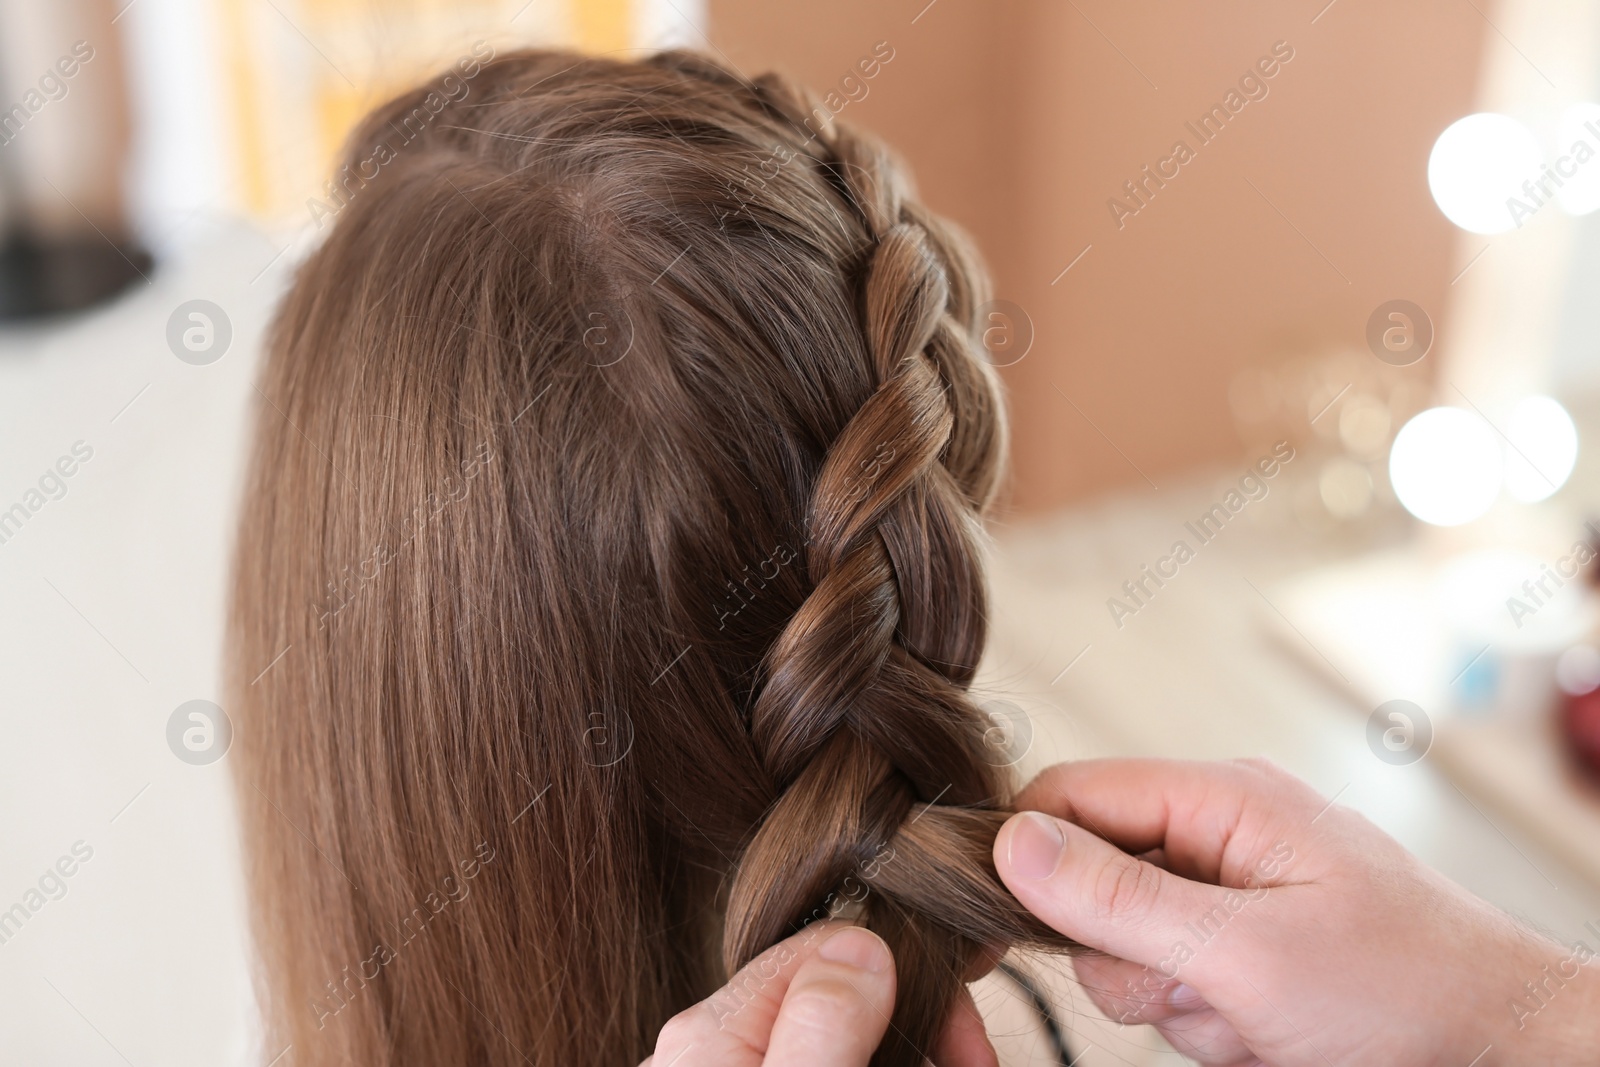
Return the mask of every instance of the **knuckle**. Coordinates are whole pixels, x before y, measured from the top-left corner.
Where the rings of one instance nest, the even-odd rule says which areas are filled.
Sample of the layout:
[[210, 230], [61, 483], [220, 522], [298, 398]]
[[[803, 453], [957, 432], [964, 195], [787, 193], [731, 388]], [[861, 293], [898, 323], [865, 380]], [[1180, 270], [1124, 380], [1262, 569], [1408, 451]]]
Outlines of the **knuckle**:
[[1240, 767], [1256, 779], [1251, 792], [1255, 799], [1270, 803], [1282, 809], [1297, 809], [1310, 807], [1314, 810], [1320, 810], [1326, 802], [1309, 784], [1269, 758], [1261, 755], [1230, 761], [1234, 765]]
[[1098, 919], [1111, 920], [1146, 912], [1154, 906], [1159, 890], [1159, 874], [1153, 866], [1131, 857], [1119, 856], [1108, 861], [1095, 875], [1091, 896]]
[[1286, 773], [1280, 765], [1268, 757], [1258, 755], [1236, 759], [1231, 761], [1235, 765], [1242, 767], [1268, 778], [1279, 779], [1285, 777]]
[[679, 1055], [698, 1040], [704, 1038], [709, 1017], [703, 1005], [696, 1005], [679, 1013], [668, 1020], [658, 1035], [655, 1052], [658, 1057]]

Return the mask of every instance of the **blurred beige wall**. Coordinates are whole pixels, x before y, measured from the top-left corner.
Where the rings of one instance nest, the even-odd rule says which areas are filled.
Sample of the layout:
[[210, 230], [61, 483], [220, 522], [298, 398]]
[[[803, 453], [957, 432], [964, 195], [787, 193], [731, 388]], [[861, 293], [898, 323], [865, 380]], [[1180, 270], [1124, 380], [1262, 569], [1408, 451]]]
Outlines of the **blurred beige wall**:
[[[1105, 0], [710, 0], [710, 21], [715, 44], [747, 74], [777, 66], [826, 92], [881, 40], [892, 44], [896, 57], [840, 115], [885, 135], [914, 166], [925, 200], [975, 235], [995, 271], [997, 294], [1026, 308], [1038, 332], [1030, 355], [1006, 372], [1014, 411], [1014, 504], [1024, 512], [1048, 509], [1097, 490], [1161, 479], [1200, 463], [1235, 460], [1243, 447], [1227, 398], [1236, 371], [1319, 345], [1361, 346], [1369, 313], [1386, 299], [1409, 298], [1429, 310], [1445, 347], [1450, 282], [1466, 260], [1426, 189], [1426, 161], [1436, 135], [1472, 109], [1481, 48], [1491, 30], [1473, 5], [1434, 0], [1380, 6], [1350, 0], [1212, 5], [1127, 4]], [[1210, 143], [1202, 145], [1184, 123], [1196, 121], [1282, 40], [1294, 53]], [[1107, 204], [1147, 164], [1156, 165], [1181, 137], [1196, 154], [1119, 229]]]

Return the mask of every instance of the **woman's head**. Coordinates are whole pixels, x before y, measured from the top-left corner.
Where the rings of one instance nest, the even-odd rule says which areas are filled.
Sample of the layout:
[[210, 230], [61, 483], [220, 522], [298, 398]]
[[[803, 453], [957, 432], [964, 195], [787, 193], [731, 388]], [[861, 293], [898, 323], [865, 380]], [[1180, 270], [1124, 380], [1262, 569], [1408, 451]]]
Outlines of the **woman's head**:
[[[983, 646], [984, 586], [975, 539], [1002, 466], [1003, 416], [996, 383], [973, 342], [984, 280], [955, 234], [912, 200], [905, 175], [875, 141], [838, 126], [779, 78], [748, 82], [702, 58], [675, 52], [638, 63], [529, 52], [483, 64], [464, 98], [425, 124], [406, 125], [429, 86], [378, 108], [351, 139], [344, 202], [326, 240], [301, 269], [272, 332], [236, 568], [231, 660], [240, 723], [239, 771], [270, 1028], [300, 1063], [635, 1063], [667, 1016], [710, 993], [732, 969], [814, 917], [857, 913], [896, 953], [901, 993], [882, 1064], [916, 1064], [984, 945], [1052, 939], [999, 887], [987, 857], [1009, 795], [966, 691]], [[358, 165], [390, 147], [372, 179]]]

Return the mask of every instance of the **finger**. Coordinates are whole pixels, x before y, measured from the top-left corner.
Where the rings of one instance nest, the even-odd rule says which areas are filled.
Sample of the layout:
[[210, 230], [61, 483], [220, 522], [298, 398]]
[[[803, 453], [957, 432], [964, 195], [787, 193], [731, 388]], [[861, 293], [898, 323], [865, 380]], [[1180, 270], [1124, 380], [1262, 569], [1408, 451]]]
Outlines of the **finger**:
[[1101, 1011], [1120, 1025], [1154, 1025], [1178, 1051], [1204, 1065], [1231, 1065], [1253, 1059], [1234, 1027], [1179, 977], [1168, 978], [1148, 967], [1115, 957], [1087, 955], [1073, 959], [1080, 986]]
[[[1322, 809], [1324, 802], [1309, 786], [1266, 761], [1205, 762], [1156, 759], [1084, 760], [1048, 768], [1020, 793], [1015, 807], [1042, 811], [1084, 826], [1132, 854], [1161, 848], [1168, 868], [1189, 878], [1238, 886], [1289, 830], [1302, 831]], [[1255, 870], [1254, 882], [1271, 879]]]
[[894, 1005], [895, 977], [891, 952], [879, 936], [861, 928], [847, 927], [831, 935], [792, 977], [773, 1028], [763, 1067], [866, 1067], [886, 1031]]
[[1080, 985], [1094, 1003], [1108, 1018], [1125, 1025], [1153, 1024], [1163, 1022], [1192, 1010], [1194, 1005], [1188, 1002], [1172, 1003], [1172, 995], [1183, 983], [1176, 977], [1166, 977], [1154, 968], [1117, 957], [1102, 955], [1082, 955], [1074, 958], [1073, 965]]
[[782, 1003], [796, 973], [835, 932], [849, 925], [841, 922], [825, 921], [814, 924], [760, 954], [713, 995], [669, 1020], [658, 1037], [653, 1061], [654, 1065], [704, 1063], [725, 1067], [760, 1067]]
[[963, 986], [954, 1003], [949, 1020], [935, 1044], [931, 1058], [936, 1067], [999, 1067], [997, 1054], [988, 1037], [984, 1024], [969, 990]]
[[1079, 826], [1034, 811], [1011, 816], [997, 837], [993, 853], [997, 870], [1005, 884], [1025, 907], [1052, 928], [1101, 951], [1172, 974], [1175, 966], [1189, 966], [1199, 978], [1214, 967], [1226, 968], [1231, 961], [1226, 945], [1214, 944], [1196, 959], [1174, 959], [1173, 946], [1186, 940], [1185, 924], [1221, 905], [1227, 890], [1181, 878], [1121, 851]]
[[1221, 1014], [1210, 1008], [1202, 1008], [1157, 1025], [1156, 1029], [1173, 1048], [1191, 1060], [1208, 1067], [1243, 1067], [1260, 1063], [1244, 1042], [1237, 1031]]

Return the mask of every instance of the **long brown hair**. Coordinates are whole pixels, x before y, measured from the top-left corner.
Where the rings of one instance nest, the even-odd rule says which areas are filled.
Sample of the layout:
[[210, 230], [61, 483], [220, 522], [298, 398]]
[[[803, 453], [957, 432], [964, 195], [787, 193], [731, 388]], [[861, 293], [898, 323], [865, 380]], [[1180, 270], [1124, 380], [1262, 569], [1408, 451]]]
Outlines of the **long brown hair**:
[[986, 946], [1064, 944], [1021, 910], [996, 879], [989, 854], [1011, 790], [967, 691], [984, 644], [985, 587], [976, 540], [1003, 465], [1004, 414], [995, 376], [974, 343], [986, 281], [961, 239], [917, 203], [889, 153], [774, 75], [748, 81], [699, 55], [669, 52], [637, 63], [531, 51], [458, 68], [460, 95], [427, 84], [375, 110], [350, 141], [331, 232], [300, 269], [272, 328], [235, 567], [230, 653], [237, 764], [269, 1045], [288, 1064], [635, 1064], [669, 1015], [711, 994], [733, 969], [814, 917], [847, 911], [888, 940], [898, 963], [899, 1001], [879, 1065], [920, 1065], [965, 976]]

